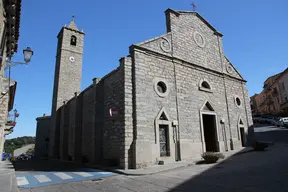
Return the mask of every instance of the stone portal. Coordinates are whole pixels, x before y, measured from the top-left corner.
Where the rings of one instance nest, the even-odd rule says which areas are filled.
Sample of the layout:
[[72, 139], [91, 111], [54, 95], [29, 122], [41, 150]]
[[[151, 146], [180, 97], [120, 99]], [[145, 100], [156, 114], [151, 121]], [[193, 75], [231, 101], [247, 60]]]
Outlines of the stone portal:
[[205, 143], [206, 151], [216, 152], [220, 151], [219, 150], [217, 146], [217, 142], [216, 121], [216, 116], [211, 114], [203, 114], [202, 116], [204, 132]]

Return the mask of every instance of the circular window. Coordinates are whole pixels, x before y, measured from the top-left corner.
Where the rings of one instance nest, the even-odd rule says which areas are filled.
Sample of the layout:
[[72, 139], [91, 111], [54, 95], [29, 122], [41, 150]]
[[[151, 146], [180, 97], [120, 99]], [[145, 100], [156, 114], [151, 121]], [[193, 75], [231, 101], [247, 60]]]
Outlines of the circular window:
[[162, 97], [166, 97], [169, 93], [169, 87], [166, 81], [165, 80], [165, 79], [160, 78], [156, 78], [153, 80], [154, 84], [154, 89], [158, 96]]
[[157, 88], [158, 92], [163, 93], [165, 93], [167, 90], [166, 84], [163, 82], [161, 81], [157, 83]]
[[241, 106], [241, 101], [239, 97], [236, 97], [235, 102], [236, 100], [236, 105], [239, 106]]

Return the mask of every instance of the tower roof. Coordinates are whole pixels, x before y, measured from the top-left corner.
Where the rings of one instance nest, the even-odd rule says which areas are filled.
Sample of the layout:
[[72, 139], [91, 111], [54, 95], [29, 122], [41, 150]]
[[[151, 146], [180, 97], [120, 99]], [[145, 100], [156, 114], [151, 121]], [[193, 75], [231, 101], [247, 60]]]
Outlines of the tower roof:
[[71, 20], [69, 25], [68, 28], [79, 31], [79, 30], [75, 23], [75, 16], [72, 16], [72, 20]]

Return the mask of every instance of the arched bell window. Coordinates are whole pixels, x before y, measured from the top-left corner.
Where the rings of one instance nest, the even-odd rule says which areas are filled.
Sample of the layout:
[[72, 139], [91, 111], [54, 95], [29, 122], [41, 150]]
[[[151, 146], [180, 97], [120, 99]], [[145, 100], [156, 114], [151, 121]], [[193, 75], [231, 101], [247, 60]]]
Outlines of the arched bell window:
[[75, 46], [76, 46], [77, 40], [76, 36], [73, 35], [71, 36], [70, 45]]

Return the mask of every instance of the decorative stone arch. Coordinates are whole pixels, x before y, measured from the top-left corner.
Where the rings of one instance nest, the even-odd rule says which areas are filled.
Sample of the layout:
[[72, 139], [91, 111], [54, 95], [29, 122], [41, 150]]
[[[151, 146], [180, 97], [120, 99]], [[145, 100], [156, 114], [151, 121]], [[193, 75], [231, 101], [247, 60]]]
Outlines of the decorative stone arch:
[[212, 93], [213, 92], [211, 84], [207, 79], [202, 79], [199, 81], [198, 88], [199, 86], [199, 90]]
[[245, 132], [245, 127], [246, 127], [244, 123], [243, 118], [239, 115], [237, 123], [237, 130], [238, 136], [238, 140], [241, 141], [243, 147], [244, 146], [245, 146], [246, 141]]
[[219, 140], [218, 119], [217, 114], [215, 110], [215, 106], [214, 108], [212, 103], [207, 100], [206, 100], [199, 110], [200, 120], [200, 129], [201, 137], [202, 147], [202, 151], [205, 152], [206, 150], [205, 134], [204, 131], [204, 116], [206, 115], [211, 116], [209, 115], [213, 116], [214, 120], [215, 141], [214, 145], [215, 144], [218, 151], [220, 151]]
[[213, 113], [215, 113], [215, 108], [214, 108], [212, 103], [211, 105], [211, 101], [210, 103], [207, 99], [202, 106], [201, 105], [200, 111], [209, 111]]

